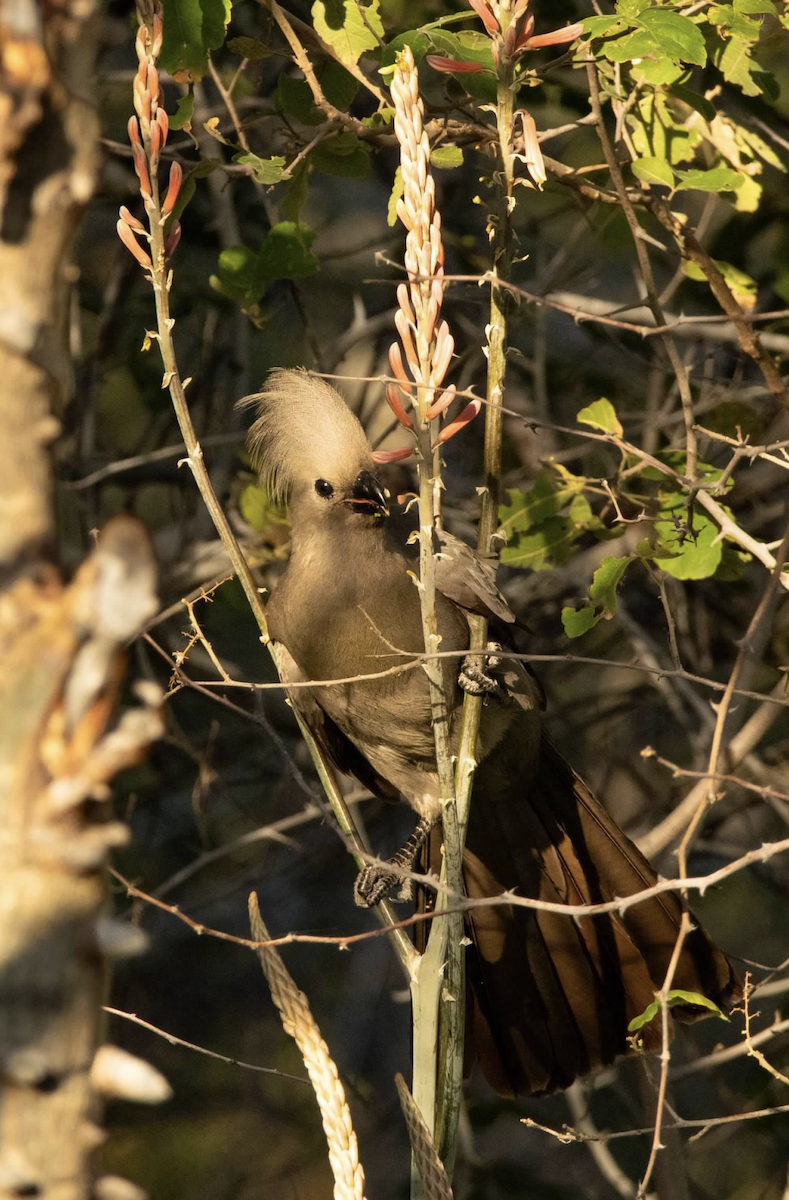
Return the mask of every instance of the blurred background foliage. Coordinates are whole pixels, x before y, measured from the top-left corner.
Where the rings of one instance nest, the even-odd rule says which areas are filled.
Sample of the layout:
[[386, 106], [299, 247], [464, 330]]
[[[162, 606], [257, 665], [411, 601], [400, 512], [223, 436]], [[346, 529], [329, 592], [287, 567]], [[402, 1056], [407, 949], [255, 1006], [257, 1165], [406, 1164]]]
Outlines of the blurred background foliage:
[[[231, 682], [273, 681], [272, 669], [187, 468], [156, 351], [144, 337], [154, 320], [150, 285], [114, 233], [119, 203], [142, 215], [125, 132], [131, 105], [136, 19], [128, 0], [111, 0], [101, 14], [98, 95], [106, 148], [102, 182], [81, 230], [71, 322], [76, 381], [58, 451], [60, 540], [67, 563], [79, 562], [94, 530], [118, 510], [136, 513], [152, 528], [160, 560], [162, 613], [131, 653], [137, 673], [172, 682], [166, 740], [120, 785], [118, 803], [136, 835], [116, 864], [126, 878], [207, 926], [246, 935], [246, 895], [254, 887], [271, 931], [341, 935], [375, 926], [352, 902], [353, 865], [317, 804], [309, 763], [282, 694], [222, 683], [181, 599], [196, 600], [194, 614]], [[673, 664], [661, 591], [675, 623], [677, 652], [685, 671], [725, 682], [768, 577], [759, 564], [672, 519], [675, 502], [643, 474], [622, 486], [620, 518], [604, 485], [621, 467], [615, 449], [559, 431], [603, 396], [632, 443], [682, 465], [684, 430], [676, 383], [656, 341], [524, 301], [512, 309], [504, 469], [512, 527], [501, 578], [512, 604], [530, 627], [529, 651], [559, 658], [540, 666], [551, 734], [633, 837], [662, 820], [692, 785], [641, 752], [647, 746], [689, 771], [706, 768], [715, 694], [684, 679], [627, 670], [630, 661], [670, 670]], [[323, 118], [265, 4], [236, 0], [226, 34], [220, 18], [208, 62], [179, 64], [161, 76], [173, 127], [167, 148], [185, 167], [171, 301], [179, 362], [212, 479], [266, 587], [287, 558], [288, 520], [257, 486], [242, 444], [248, 418], [234, 403], [261, 385], [270, 367], [302, 365], [346, 380], [341, 389], [379, 443], [399, 444], [382, 397], [403, 234], [387, 219], [398, 156], [376, 98], [315, 41], [310, 5], [292, 2], [287, 10], [314, 63], [327, 100], [383, 136], [376, 142]], [[113, 1016], [111, 1038], [156, 1063], [173, 1083], [176, 1098], [162, 1110], [114, 1106], [103, 1166], [138, 1180], [158, 1200], [327, 1198], [332, 1186], [315, 1105], [296, 1051], [282, 1033], [254, 955], [191, 930], [173, 915], [129, 899], [119, 883], [115, 902], [150, 933], [150, 951], [116, 971], [111, 1003], [183, 1039], [281, 1075], [211, 1060]], [[610, 25], [591, 43], [609, 88], [637, 86], [624, 124], [646, 183], [676, 185], [687, 170], [730, 172], [674, 196], [747, 310], [782, 311], [789, 303], [789, 45], [783, 5], [665, 5], [703, 16], [710, 61], [672, 73], [664, 56], [607, 55], [606, 46], [631, 34]], [[385, 940], [372, 937], [342, 954], [336, 946], [293, 945], [287, 965], [308, 995], [348, 1088], [372, 1200], [407, 1194], [407, 1140], [391, 1079], [410, 1062], [406, 984]], [[567, 307], [643, 321], [632, 240], [619, 207], [594, 201], [551, 171], [544, 190], [518, 190], [516, 283]], [[567, 1145], [517, 1122], [523, 1114], [557, 1128], [576, 1121], [562, 1095], [537, 1102], [505, 1102], [471, 1079], [457, 1195], [482, 1200], [616, 1196], [585, 1144]], [[440, 74], [424, 65], [421, 79], [429, 115], [456, 123], [438, 135], [435, 167], [449, 274], [477, 276], [491, 265], [486, 219], [492, 161], [472, 127], [486, 119], [464, 88], [481, 77]], [[730, 333], [685, 325], [677, 341], [693, 382], [696, 420], [708, 430], [765, 445], [789, 437], [789, 419]], [[786, 1196], [789, 1125], [784, 1115], [716, 1127], [686, 1147], [687, 1190], [664, 1196], [765, 1200]], [[778, 859], [739, 873], [698, 900], [697, 912], [735, 961], [775, 968], [789, 956], [786, 874]], [[600, 142], [590, 124], [586, 75], [564, 51], [537, 51], [526, 99], [540, 131], [561, 129], [542, 148], [586, 183], [607, 184]], [[378, 87], [395, 38], [433, 23], [420, 48], [473, 58], [480, 43], [447, 39], [479, 25], [471, 11], [436, 0], [382, 0], [358, 27], [369, 44], [357, 67]], [[729, 784], [695, 844], [690, 873], [712, 870], [763, 841], [786, 837], [789, 804]], [[674, 1102], [684, 1118], [718, 1116], [787, 1103], [789, 1090], [743, 1056], [676, 1079]], [[787, 466], [774, 456], [740, 463], [725, 499], [744, 530], [771, 544], [786, 524]], [[453, 381], [484, 395], [487, 289], [458, 281], [444, 299], [457, 350]], [[628, 1130], [651, 1124], [645, 1065], [632, 1060], [590, 1082], [585, 1094], [599, 1129]], [[682, 263], [657, 221], [642, 217], [658, 285], [670, 314], [720, 315], [707, 284]], [[447, 445], [447, 524], [462, 536], [474, 536], [483, 421]], [[738, 769], [747, 780], [789, 792], [789, 725], [782, 714]], [[561, 609], [587, 609], [593, 574], [609, 556], [632, 557], [615, 601], [590, 597], [597, 622], [579, 641], [568, 642]], [[410, 816], [371, 800], [349, 781], [359, 819], [376, 851], [389, 852], [409, 829]], [[679, 1066], [741, 1038], [742, 1015], [684, 1030], [671, 1053]], [[766, 693], [775, 685], [789, 649], [789, 608], [780, 602], [750, 688]], [[537, 29], [616, 12], [577, 0], [535, 3]], [[632, 1180], [644, 1169], [648, 1137], [611, 1142], [614, 1157]], [[732, 446], [700, 434], [700, 457], [715, 474], [729, 462]], [[783, 316], [766, 325], [771, 353], [789, 357], [789, 321]], [[348, 5], [315, 5], [324, 39], [346, 20]], [[774, 983], [755, 1026], [770, 1025], [786, 994]], [[657, 516], [664, 557], [638, 553]], [[689, 117], [697, 101], [715, 137], [698, 140]], [[708, 553], [699, 569], [671, 569], [674, 556]], [[767, 1047], [776, 1066], [789, 1065], [786, 1036]], [[183, 671], [199, 688], [173, 677], [173, 655], [188, 650]], [[390, 473], [393, 491], [410, 487], [408, 467]], [[670, 846], [656, 860], [662, 874], [676, 873]], [[619, 0], [622, 19], [646, 6]], [[606, 664], [563, 660], [568, 651]], [[738, 725], [754, 705], [738, 702]]]

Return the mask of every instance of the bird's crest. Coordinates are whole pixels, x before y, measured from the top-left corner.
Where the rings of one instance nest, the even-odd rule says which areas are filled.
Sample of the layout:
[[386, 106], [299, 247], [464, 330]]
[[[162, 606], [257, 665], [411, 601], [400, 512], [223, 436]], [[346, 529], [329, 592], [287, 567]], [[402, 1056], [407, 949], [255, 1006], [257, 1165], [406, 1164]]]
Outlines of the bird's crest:
[[362, 426], [336, 390], [322, 380], [312, 377], [304, 370], [277, 369], [271, 373], [262, 392], [248, 397], [241, 404], [257, 406], [257, 417], [248, 435], [248, 447], [253, 461], [260, 472], [262, 484], [275, 500], [284, 501], [295, 485], [312, 485], [317, 478], [324, 478], [336, 483], [355, 479], [359, 472], [372, 466], [371, 450]]

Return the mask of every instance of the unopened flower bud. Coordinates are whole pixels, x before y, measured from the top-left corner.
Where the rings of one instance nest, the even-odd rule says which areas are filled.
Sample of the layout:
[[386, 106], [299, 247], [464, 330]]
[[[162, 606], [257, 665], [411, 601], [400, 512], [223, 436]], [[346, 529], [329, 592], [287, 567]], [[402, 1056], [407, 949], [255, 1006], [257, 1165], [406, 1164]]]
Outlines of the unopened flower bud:
[[165, 245], [165, 257], [168, 259], [172, 257], [180, 241], [181, 235], [181, 227], [180, 222], [174, 221]]
[[437, 440], [437, 444], [443, 444], [458, 433], [476, 417], [480, 411], [482, 404], [481, 400], [473, 400], [465, 407], [458, 417], [444, 427], [439, 434]]
[[151, 258], [138, 242], [132, 230], [124, 220], [118, 220], [116, 227], [120, 239], [138, 262], [142, 266], [147, 269], [151, 269], [152, 265]]
[[183, 178], [183, 170], [178, 162], [172, 162], [170, 168], [168, 188], [162, 207], [162, 211], [165, 216], [169, 215], [173, 208], [177, 199]]

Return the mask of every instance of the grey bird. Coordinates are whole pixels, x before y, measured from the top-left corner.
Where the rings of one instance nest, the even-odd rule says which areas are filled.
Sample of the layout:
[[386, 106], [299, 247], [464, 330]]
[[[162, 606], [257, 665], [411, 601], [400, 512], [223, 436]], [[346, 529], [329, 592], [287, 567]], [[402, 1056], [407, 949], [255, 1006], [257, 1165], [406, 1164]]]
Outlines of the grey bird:
[[[440, 862], [439, 791], [427, 677], [421, 667], [372, 679], [354, 679], [390, 668], [394, 650], [416, 656], [424, 653], [413, 514], [391, 503], [379, 480], [373, 453], [361, 425], [334, 389], [302, 371], [274, 371], [263, 392], [247, 399], [258, 408], [248, 445], [268, 491], [289, 502], [292, 525], [291, 557], [267, 607], [270, 634], [281, 647], [286, 682], [322, 681], [314, 687], [293, 689], [291, 696], [332, 761], [380, 796], [407, 801], [419, 817], [414, 835], [392, 861], [407, 868], [418, 854], [423, 868]], [[469, 640], [468, 613], [485, 614], [494, 638], [506, 648], [480, 684], [491, 689], [483, 710], [463, 870], [465, 891], [471, 899], [491, 898], [511, 888], [521, 895], [567, 904], [604, 902], [649, 888], [657, 876], [541, 730], [541, 687], [520, 662], [505, 655], [515, 617], [496, 587], [493, 567], [452, 536], [442, 533], [437, 562], [437, 611], [442, 650], [458, 654], [441, 659], [453, 747], [457, 745], [463, 697], [459, 667]], [[580, 918], [501, 904], [468, 911], [467, 1065], [477, 1059], [490, 1084], [504, 1095], [548, 1093], [629, 1051], [628, 1022], [646, 1010], [664, 981], [683, 913], [676, 896], [665, 893], [617, 913]], [[686, 939], [672, 985], [727, 1006], [740, 986], [728, 962], [697, 927]], [[357, 880], [356, 899], [374, 905], [403, 875], [368, 867]], [[661, 1045], [659, 1019], [640, 1031], [646, 1050]], [[708, 1011], [689, 1003], [672, 1009], [672, 1017], [691, 1022]]]

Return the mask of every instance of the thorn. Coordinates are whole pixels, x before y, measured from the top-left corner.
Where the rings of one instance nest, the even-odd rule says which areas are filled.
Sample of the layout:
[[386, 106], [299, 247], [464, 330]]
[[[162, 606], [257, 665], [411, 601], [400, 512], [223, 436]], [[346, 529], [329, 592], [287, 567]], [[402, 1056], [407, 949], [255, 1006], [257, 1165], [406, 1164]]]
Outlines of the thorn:
[[105, 916], [97, 918], [95, 929], [96, 941], [99, 949], [105, 956], [115, 959], [123, 959], [135, 957], [145, 952], [148, 948], [150, 940], [145, 931], [125, 921]]
[[95, 1090], [104, 1095], [141, 1103], [156, 1104], [172, 1098], [172, 1089], [164, 1076], [150, 1064], [113, 1045], [101, 1046], [94, 1059], [90, 1073], [91, 1083]]
[[93, 1194], [95, 1200], [148, 1200], [148, 1193], [136, 1184], [119, 1176], [107, 1174], [99, 1177], [94, 1183]]

